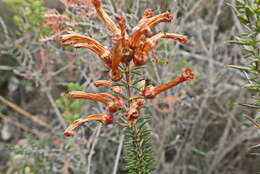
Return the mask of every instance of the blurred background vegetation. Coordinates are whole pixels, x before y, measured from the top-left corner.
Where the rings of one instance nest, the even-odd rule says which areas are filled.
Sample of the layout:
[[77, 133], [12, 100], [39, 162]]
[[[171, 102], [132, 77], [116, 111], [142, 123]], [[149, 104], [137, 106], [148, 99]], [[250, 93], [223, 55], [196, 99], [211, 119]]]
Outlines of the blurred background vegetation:
[[[68, 26], [81, 33], [91, 36], [108, 46], [111, 35], [97, 18], [92, 8], [86, 4], [72, 8], [63, 3], [70, 1], [46, 0], [0, 0], [0, 143], [0, 173], [7, 174], [37, 174], [42, 173], [73, 174], [97, 174], [112, 173], [121, 136], [120, 130], [115, 126], [100, 127], [93, 123], [89, 123], [83, 126], [73, 138], [63, 138], [63, 131], [67, 124], [83, 115], [105, 111], [103, 106], [93, 102], [85, 102], [80, 100], [70, 101], [64, 94], [71, 90], [83, 90], [91, 92], [99, 91], [91, 82], [101, 79], [107, 79], [105, 69], [97, 57], [88, 50], [80, 49], [63, 48], [55, 39], [55, 34], [60, 32]], [[148, 79], [157, 84], [161, 84], [172, 79], [184, 68], [192, 68], [196, 73], [196, 79], [188, 87], [184, 85], [168, 91], [159, 98], [149, 102], [146, 114], [152, 115], [152, 120], [149, 126], [152, 131], [154, 149], [157, 169], [155, 173], [166, 174], [255, 174], [260, 172], [260, 165], [259, 150], [247, 148], [260, 142], [258, 132], [244, 116], [256, 117], [257, 111], [239, 105], [236, 103], [253, 103], [252, 93], [242, 87], [247, 83], [246, 73], [226, 67], [229, 65], [245, 65], [240, 45], [231, 45], [227, 41], [237, 39], [238, 35], [245, 30], [232, 11], [231, 5], [235, 6], [235, 0], [108, 0], [103, 3], [105, 10], [112, 15], [116, 13], [127, 17], [129, 30], [137, 24], [145, 8], [152, 8], [156, 14], [168, 10], [174, 17], [174, 22], [160, 25], [156, 30], [169, 31], [187, 35], [190, 39], [187, 45], [181, 45], [169, 40], [163, 40], [157, 47], [157, 52], [150, 55], [150, 63], [145, 74]], [[58, 27], [54, 28], [50, 23], [52, 18], [45, 15], [47, 9], [57, 9], [57, 12], [46, 14], [60, 17], [60, 14], [66, 14], [69, 20], [61, 20]], [[123, 158], [119, 162], [118, 174], [124, 174]], [[47, 24], [53, 27], [48, 29]]]

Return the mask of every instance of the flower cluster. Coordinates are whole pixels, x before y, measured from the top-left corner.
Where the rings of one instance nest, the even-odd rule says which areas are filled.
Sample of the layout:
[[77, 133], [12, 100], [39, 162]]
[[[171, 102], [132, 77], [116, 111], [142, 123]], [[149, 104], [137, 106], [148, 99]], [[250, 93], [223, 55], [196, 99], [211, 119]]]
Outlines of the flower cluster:
[[[158, 40], [162, 38], [167, 38], [176, 40], [183, 44], [187, 42], [187, 37], [179, 34], [162, 32], [152, 35], [151, 29], [160, 23], [165, 22], [171, 22], [173, 18], [169, 12], [167, 12], [157, 15], [153, 15], [152, 9], [146, 9], [143, 14], [142, 18], [136, 27], [135, 26], [130, 34], [127, 33], [126, 18], [119, 16], [115, 16], [115, 22], [111, 19], [101, 6], [100, 0], [91, 0], [92, 4], [95, 8], [98, 16], [104, 23], [108, 30], [112, 31], [112, 48], [108, 48], [92, 38], [87, 36], [72, 32], [69, 32], [61, 36], [61, 41], [64, 46], [71, 46], [77, 48], [88, 48], [97, 54], [103, 62], [105, 66], [109, 71], [108, 75], [113, 82], [104, 80], [100, 80], [94, 83], [95, 87], [104, 86], [109, 87], [113, 92], [113, 94], [107, 93], [89, 93], [81, 91], [73, 91], [69, 92], [68, 96], [73, 99], [85, 99], [100, 102], [106, 105], [106, 113], [90, 115], [76, 120], [65, 130], [64, 135], [69, 136], [74, 135], [73, 130], [81, 124], [85, 122], [94, 120], [100, 122], [104, 125], [113, 123], [122, 126], [130, 126], [139, 117], [141, 108], [145, 103], [145, 99], [152, 99], [162, 92], [179, 84], [188, 80], [192, 80], [194, 76], [192, 70], [188, 69], [184, 70], [182, 74], [175, 79], [163, 85], [155, 86], [146, 84], [145, 79], [134, 84], [131, 78], [131, 73], [147, 63], [149, 53], [155, 46]], [[131, 89], [134, 85], [138, 90], [134, 96]], [[123, 85], [114, 82], [122, 82]]]

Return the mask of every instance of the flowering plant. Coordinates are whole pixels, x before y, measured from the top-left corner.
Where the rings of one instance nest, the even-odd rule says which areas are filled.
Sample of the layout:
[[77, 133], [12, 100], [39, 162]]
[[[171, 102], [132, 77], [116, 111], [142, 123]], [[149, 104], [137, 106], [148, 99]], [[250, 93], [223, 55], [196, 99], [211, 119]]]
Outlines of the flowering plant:
[[128, 164], [126, 168], [131, 173], [150, 173], [153, 169], [153, 161], [151, 153], [150, 135], [148, 130], [145, 127], [145, 119], [140, 114], [141, 109], [144, 108], [146, 100], [153, 99], [159, 94], [179, 84], [194, 78], [193, 72], [189, 69], [185, 69], [182, 74], [175, 79], [165, 84], [155, 86], [147, 83], [140, 73], [144, 66], [148, 61], [148, 54], [156, 45], [159, 39], [166, 38], [176, 40], [184, 44], [187, 42], [187, 37], [179, 34], [162, 32], [152, 35], [151, 29], [160, 23], [165, 22], [171, 22], [173, 18], [169, 12], [167, 12], [157, 15], [153, 15], [152, 9], [146, 9], [143, 14], [142, 18], [130, 34], [127, 31], [126, 18], [122, 16], [115, 16], [115, 23], [103, 9], [100, 0], [92, 0], [91, 2], [95, 9], [98, 16], [104, 23], [108, 30], [112, 31], [112, 47], [108, 48], [93, 38], [70, 31], [60, 36], [61, 43], [65, 46], [71, 46], [75, 48], [88, 48], [99, 56], [104, 65], [109, 70], [108, 75], [112, 81], [103, 80], [99, 80], [94, 83], [95, 87], [105, 86], [111, 89], [112, 93], [90, 93], [82, 91], [70, 91], [67, 96], [72, 99], [82, 99], [100, 102], [106, 105], [106, 112], [97, 114], [89, 115], [76, 120], [65, 130], [64, 135], [71, 136], [75, 134], [74, 130], [83, 123], [90, 121], [97, 121], [102, 123], [103, 125], [114, 124], [124, 127], [129, 142], [126, 143], [127, 153], [125, 158]]

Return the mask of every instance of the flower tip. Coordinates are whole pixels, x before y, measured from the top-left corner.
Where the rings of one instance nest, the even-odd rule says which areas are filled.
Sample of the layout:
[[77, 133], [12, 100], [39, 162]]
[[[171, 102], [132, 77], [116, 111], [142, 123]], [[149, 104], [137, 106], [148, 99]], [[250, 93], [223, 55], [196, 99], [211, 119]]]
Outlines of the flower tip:
[[75, 133], [72, 131], [65, 131], [64, 134], [64, 136], [73, 136]]
[[139, 107], [144, 105], [145, 104], [145, 100], [143, 99], [141, 99], [137, 101], [137, 104]]
[[154, 92], [155, 87], [153, 85], [149, 85], [145, 87], [143, 91], [143, 94], [142, 94], [145, 98], [152, 99], [155, 97]]
[[153, 12], [152, 9], [149, 8], [145, 10], [143, 14], [143, 16], [148, 18], [153, 16]]
[[114, 121], [113, 117], [111, 115], [107, 115], [105, 118], [104, 125], [112, 124]]
[[99, 0], [92, 0], [92, 4], [96, 7], [100, 7], [101, 5], [101, 1]]
[[110, 69], [109, 74], [110, 78], [114, 81], [116, 82], [117, 81], [121, 80], [123, 76], [122, 75], [121, 71], [117, 70], [119, 71], [114, 72], [111, 70]]
[[168, 12], [165, 12], [164, 15], [165, 19], [167, 22], [171, 22], [173, 19], [172, 15]]
[[80, 93], [83, 93], [80, 91], [70, 91], [67, 95], [68, 97], [72, 99], [77, 97]]
[[134, 57], [133, 61], [136, 67], [137, 66], [141, 66], [146, 64], [147, 62], [147, 57], [145, 56], [141, 57], [135, 56], [137, 57]]
[[192, 70], [190, 69], [185, 69], [183, 73], [182, 74], [183, 78], [186, 80], [190, 80], [194, 79], [194, 74]]
[[183, 44], [185, 44], [189, 41], [188, 40], [187, 36], [184, 36], [178, 40]]

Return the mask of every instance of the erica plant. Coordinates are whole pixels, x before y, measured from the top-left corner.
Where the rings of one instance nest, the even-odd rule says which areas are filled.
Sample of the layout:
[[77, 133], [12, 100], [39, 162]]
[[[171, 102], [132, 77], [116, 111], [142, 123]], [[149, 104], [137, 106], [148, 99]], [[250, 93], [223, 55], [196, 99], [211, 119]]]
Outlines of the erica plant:
[[165, 84], [154, 86], [147, 82], [141, 72], [143, 71], [148, 60], [148, 55], [155, 46], [159, 39], [163, 38], [167, 38], [175, 40], [185, 44], [187, 41], [187, 37], [179, 34], [160, 32], [152, 35], [151, 29], [162, 22], [172, 22], [172, 15], [168, 12], [157, 15], [153, 15], [152, 9], [146, 9], [143, 14], [142, 18], [136, 27], [130, 32], [128, 32], [125, 16], [115, 16], [114, 22], [102, 8], [100, 0], [92, 0], [91, 2], [95, 9], [98, 16], [103, 22], [108, 30], [112, 31], [112, 45], [109, 49], [101, 43], [92, 38], [72, 31], [68, 31], [61, 36], [61, 43], [65, 46], [71, 46], [75, 48], [85, 48], [89, 49], [98, 55], [104, 64], [104, 68], [108, 69], [108, 75], [112, 81], [103, 80], [99, 80], [93, 83], [96, 87], [105, 86], [109, 89], [109, 92], [103, 93], [90, 93], [82, 91], [70, 91], [67, 96], [72, 99], [81, 99], [90, 100], [103, 103], [106, 107], [106, 112], [85, 116], [72, 122], [63, 134], [66, 136], [73, 136], [75, 133], [75, 129], [83, 123], [90, 121], [97, 121], [104, 125], [115, 124], [120, 126], [127, 137], [125, 141], [125, 161], [127, 162], [126, 169], [129, 173], [147, 174], [152, 172], [153, 168], [153, 160], [151, 144], [151, 137], [150, 132], [146, 127], [147, 117], [141, 114], [141, 111], [144, 107], [147, 100], [155, 98], [159, 94], [179, 84], [193, 79], [193, 73], [191, 69], [186, 69], [175, 79]]
[[[235, 65], [230, 65], [230, 67], [243, 71], [248, 82], [244, 87], [250, 89], [252, 92], [254, 103], [240, 103], [240, 105], [247, 107], [251, 109], [259, 110], [260, 108], [260, 66], [260, 56], [259, 58], [260, 52], [259, 44], [260, 34], [260, 1], [258, 0], [251, 1], [243, 0], [236, 0], [234, 5], [233, 10], [237, 18], [242, 25], [245, 32], [242, 33], [236, 38], [237, 40], [230, 41], [230, 43], [241, 45], [244, 61], [245, 59], [245, 64], [241, 66]], [[260, 120], [258, 115], [255, 120], [248, 116], [245, 117], [254, 124], [256, 128], [260, 129]], [[258, 148], [260, 147], [260, 144], [252, 147]]]

